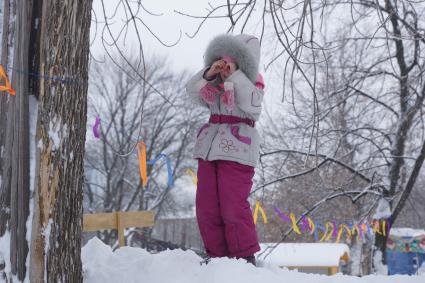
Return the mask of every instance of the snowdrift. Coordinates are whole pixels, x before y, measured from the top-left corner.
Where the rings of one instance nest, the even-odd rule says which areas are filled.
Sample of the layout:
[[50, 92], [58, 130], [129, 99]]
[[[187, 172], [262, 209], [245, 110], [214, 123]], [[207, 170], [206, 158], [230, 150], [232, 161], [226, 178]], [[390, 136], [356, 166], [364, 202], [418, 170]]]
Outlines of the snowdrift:
[[232, 283], [249, 283], [258, 282], [265, 283], [274, 282], [297, 283], [419, 283], [425, 282], [425, 275], [417, 276], [377, 276], [373, 275], [360, 278], [356, 277], [340, 275], [331, 276], [307, 274], [279, 268], [270, 264], [263, 267], [254, 267], [243, 260], [225, 259], [214, 259], [207, 265], [200, 266], [201, 258], [192, 251], [170, 250], [155, 254], [151, 254], [141, 248], [124, 247], [114, 251], [97, 238], [93, 238], [82, 248], [82, 257], [85, 283], [95, 283], [121, 282], [130, 283], [136, 282], [151, 283]]

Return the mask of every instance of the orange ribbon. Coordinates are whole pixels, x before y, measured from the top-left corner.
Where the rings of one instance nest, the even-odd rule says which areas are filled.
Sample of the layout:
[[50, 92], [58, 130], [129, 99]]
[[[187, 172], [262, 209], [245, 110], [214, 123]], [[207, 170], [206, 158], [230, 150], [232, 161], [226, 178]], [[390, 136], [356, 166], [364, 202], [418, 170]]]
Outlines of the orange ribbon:
[[5, 91], [12, 95], [15, 95], [16, 93], [16, 92], [12, 87], [8, 78], [2, 65], [0, 65], [0, 79], [4, 80], [5, 84], [4, 86], [0, 86], [0, 91]]
[[139, 164], [140, 174], [142, 182], [143, 187], [145, 187], [147, 183], [147, 170], [146, 151], [146, 146], [144, 142], [142, 141], [140, 141], [137, 145], [138, 154]]

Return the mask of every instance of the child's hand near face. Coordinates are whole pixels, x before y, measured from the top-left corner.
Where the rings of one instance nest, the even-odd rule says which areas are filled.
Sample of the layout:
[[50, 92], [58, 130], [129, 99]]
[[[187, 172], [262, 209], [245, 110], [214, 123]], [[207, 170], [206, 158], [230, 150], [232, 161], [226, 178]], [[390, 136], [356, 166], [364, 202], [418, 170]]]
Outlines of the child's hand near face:
[[237, 70], [237, 65], [233, 62], [227, 62], [223, 70], [221, 70], [220, 74], [224, 82], [224, 80], [225, 80], [232, 74]]
[[238, 69], [237, 65], [233, 62], [226, 62], [225, 60], [221, 59], [216, 61], [215, 61], [210, 68], [205, 74], [205, 79], [209, 80], [213, 79], [219, 73], [223, 81], [225, 80]]
[[210, 80], [219, 73], [220, 73], [224, 70], [226, 66], [226, 62], [224, 60], [220, 59], [220, 60], [215, 61], [210, 68], [206, 73], [205, 76], [207, 80]]

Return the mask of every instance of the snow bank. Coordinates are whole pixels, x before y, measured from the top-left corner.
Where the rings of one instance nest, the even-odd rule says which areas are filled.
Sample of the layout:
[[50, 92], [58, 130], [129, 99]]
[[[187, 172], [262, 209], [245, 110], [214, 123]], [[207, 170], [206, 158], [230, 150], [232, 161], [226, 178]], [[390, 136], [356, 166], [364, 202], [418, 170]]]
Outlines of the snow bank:
[[7, 232], [1, 237], [0, 238], [0, 262], [4, 262], [6, 266], [4, 271], [8, 274], [11, 270], [10, 263], [10, 235], [9, 231], [5, 231]]
[[264, 251], [266, 252], [262, 255], [267, 255], [264, 262], [279, 266], [338, 266], [341, 257], [346, 253], [349, 255], [349, 248], [346, 244], [326, 243], [281, 243], [268, 255], [267, 247], [274, 247], [273, 243], [260, 244], [261, 248], [259, 255]]
[[102, 243], [99, 239], [93, 238], [82, 248], [82, 257], [85, 283], [93, 283], [124, 282], [163, 283], [246, 283], [257, 282], [266, 283], [275, 282], [298, 283], [425, 283], [425, 276], [366, 276], [361, 278], [341, 275], [328, 276], [322, 275], [306, 274], [279, 268], [270, 264], [261, 268], [257, 268], [243, 260], [225, 259], [214, 259], [207, 265], [200, 266], [201, 258], [191, 251], [176, 250], [163, 252], [156, 254], [150, 254], [143, 249], [127, 247], [121, 248], [113, 252], [111, 248]]

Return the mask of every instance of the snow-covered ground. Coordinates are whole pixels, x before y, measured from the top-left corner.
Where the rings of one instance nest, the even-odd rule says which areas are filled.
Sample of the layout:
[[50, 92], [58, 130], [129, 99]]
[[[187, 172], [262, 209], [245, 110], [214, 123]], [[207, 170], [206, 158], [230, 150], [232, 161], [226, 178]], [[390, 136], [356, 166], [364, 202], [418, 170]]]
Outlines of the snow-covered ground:
[[361, 278], [341, 275], [330, 276], [307, 274], [281, 269], [275, 266], [269, 265], [259, 268], [247, 263], [243, 260], [223, 259], [215, 259], [207, 265], [200, 266], [200, 257], [191, 251], [173, 250], [166, 251], [156, 254], [150, 254], [141, 248], [124, 247], [113, 252], [111, 248], [103, 243], [95, 237], [82, 248], [82, 257], [84, 273], [84, 282], [91, 283], [123, 282], [128, 283], [136, 282], [151, 283], [227, 283], [249, 283], [253, 282], [266, 283], [273, 282], [298, 283], [425, 283], [425, 275], [419, 276], [366, 276]]

